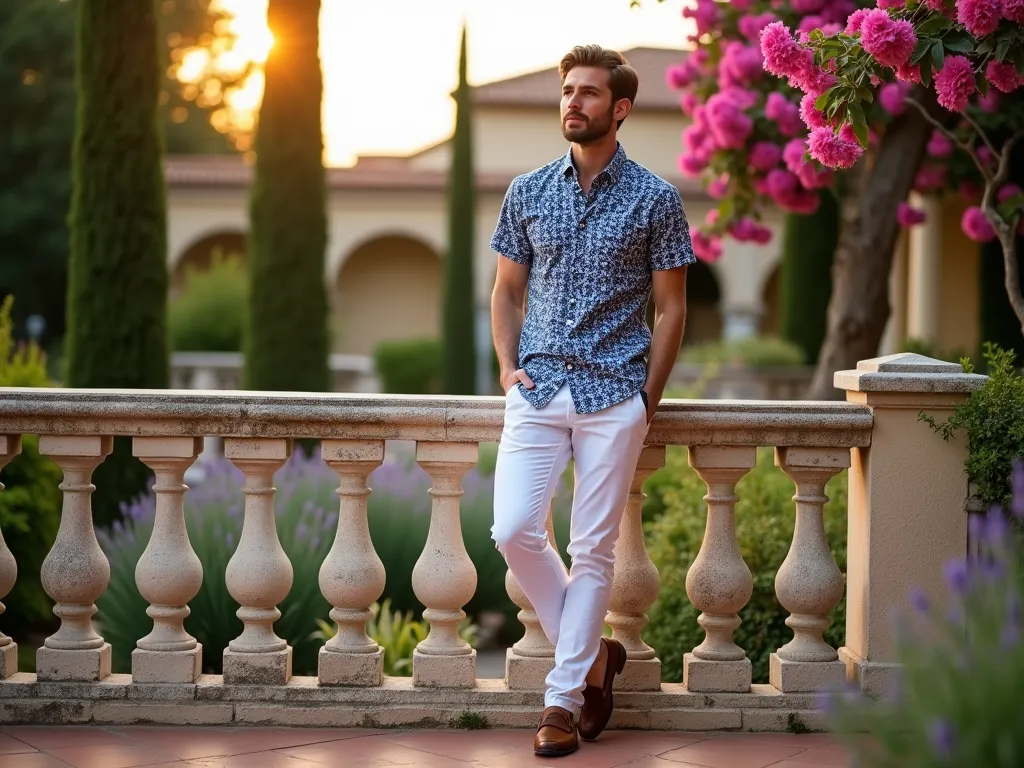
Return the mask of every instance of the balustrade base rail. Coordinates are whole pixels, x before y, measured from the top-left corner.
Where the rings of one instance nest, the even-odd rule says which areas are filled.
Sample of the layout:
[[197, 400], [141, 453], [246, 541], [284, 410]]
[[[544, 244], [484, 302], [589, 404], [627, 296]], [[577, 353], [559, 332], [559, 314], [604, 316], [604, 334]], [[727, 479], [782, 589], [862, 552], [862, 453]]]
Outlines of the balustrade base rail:
[[[473, 689], [447, 689], [414, 687], [412, 679], [385, 677], [382, 686], [371, 688], [320, 686], [316, 677], [294, 677], [285, 685], [225, 684], [219, 675], [202, 675], [196, 684], [134, 684], [130, 675], [114, 674], [97, 683], [50, 682], [37, 680], [34, 674], [20, 673], [0, 682], [0, 723], [213, 725], [383, 728], [387, 727], [444, 728], [457, 726], [461, 718], [471, 721], [484, 716], [489, 727], [536, 728], [543, 705], [543, 692], [509, 690], [502, 679], [479, 679]], [[608, 728], [695, 731], [759, 731], [824, 730], [824, 725], [814, 693], [784, 694], [769, 685], [754, 684], [748, 693], [692, 693], [679, 684], [663, 684], [660, 692], [616, 692], [616, 708]]]

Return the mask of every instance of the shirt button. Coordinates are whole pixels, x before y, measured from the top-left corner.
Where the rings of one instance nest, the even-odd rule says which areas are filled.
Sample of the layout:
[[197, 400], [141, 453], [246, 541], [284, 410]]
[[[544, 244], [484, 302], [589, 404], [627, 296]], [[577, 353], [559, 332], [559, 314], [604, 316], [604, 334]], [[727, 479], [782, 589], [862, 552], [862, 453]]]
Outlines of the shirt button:
[[566, 367], [567, 370], [572, 370], [573, 367], [572, 364], [567, 364]]
[[579, 224], [579, 228], [581, 229], [585, 229], [586, 225], [586, 223], [585, 221], [581, 221]]
[[573, 325], [571, 320], [568, 321], [566, 321], [566, 325], [569, 326]]
[[575, 302], [575, 298], [570, 298], [569, 302], [570, 304], [574, 304]]

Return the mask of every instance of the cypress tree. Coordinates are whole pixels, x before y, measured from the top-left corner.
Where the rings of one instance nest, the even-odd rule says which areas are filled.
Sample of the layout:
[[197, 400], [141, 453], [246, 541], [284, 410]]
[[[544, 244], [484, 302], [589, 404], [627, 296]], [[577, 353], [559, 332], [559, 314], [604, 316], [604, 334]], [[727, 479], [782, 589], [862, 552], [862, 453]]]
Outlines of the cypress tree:
[[472, 107], [467, 75], [467, 35], [463, 26], [461, 39], [458, 86], [455, 95], [457, 109], [448, 186], [448, 254], [445, 260], [443, 318], [443, 371], [444, 391], [448, 394], [472, 395], [476, 393], [476, 364], [474, 278], [475, 188], [472, 152]]
[[269, 0], [267, 19], [275, 41], [265, 64], [265, 88], [255, 140], [255, 175], [251, 192], [249, 252], [250, 296], [244, 386], [260, 390], [328, 391], [330, 384], [328, 365], [328, 307], [324, 277], [327, 230], [321, 120], [322, 76], [318, 50], [320, 0]]
[[[70, 249], [65, 381], [68, 387], [164, 388], [168, 385], [169, 369], [166, 317], [167, 290], [165, 194], [162, 167], [162, 139], [158, 116], [158, 97], [163, 79], [159, 64], [155, 3], [118, 0], [90, 0], [78, 3], [76, 58], [78, 100], [72, 158], [72, 195], [70, 213]], [[148, 470], [131, 455], [130, 438], [117, 439], [115, 451], [95, 473], [96, 492], [93, 498], [96, 519], [101, 525], [119, 517], [118, 504], [144, 491]]]
[[840, 210], [834, 193], [828, 190], [819, 190], [820, 204], [816, 212], [808, 215], [787, 214], [785, 223], [782, 246], [782, 258], [780, 276], [780, 295], [779, 332], [781, 337], [796, 344], [803, 350], [806, 362], [813, 365], [817, 359], [825, 335], [827, 311], [831, 293], [831, 266], [838, 241], [840, 225]]

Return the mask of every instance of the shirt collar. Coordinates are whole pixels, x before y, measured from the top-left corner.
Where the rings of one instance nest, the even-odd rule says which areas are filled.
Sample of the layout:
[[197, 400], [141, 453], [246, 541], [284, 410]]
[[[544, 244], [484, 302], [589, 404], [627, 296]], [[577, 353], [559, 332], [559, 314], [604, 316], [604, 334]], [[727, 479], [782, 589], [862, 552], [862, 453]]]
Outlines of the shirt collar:
[[[627, 159], [625, 152], [621, 144], [617, 142], [617, 149], [609, 163], [604, 170], [595, 177], [595, 181], [606, 173], [611, 184], [616, 183], [621, 176], [623, 168]], [[560, 168], [562, 175], [567, 176], [570, 170], [575, 177], [576, 169], [573, 160], [571, 146], [563, 158]]]

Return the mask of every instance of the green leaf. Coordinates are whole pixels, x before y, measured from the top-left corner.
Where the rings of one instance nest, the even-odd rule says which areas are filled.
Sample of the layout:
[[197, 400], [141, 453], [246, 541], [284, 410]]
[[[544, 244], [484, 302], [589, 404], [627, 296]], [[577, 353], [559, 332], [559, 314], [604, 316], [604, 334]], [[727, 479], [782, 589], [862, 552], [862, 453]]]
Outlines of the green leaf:
[[1005, 59], [1011, 43], [1011, 38], [1005, 37], [999, 41], [996, 50], [995, 57], [998, 62], [1002, 63]]
[[982, 97], [988, 97], [989, 87], [987, 80], [984, 78], [976, 78], [977, 87]]
[[816, 110], [820, 111], [824, 111], [828, 105], [830, 100], [830, 96], [835, 88], [837, 86], [834, 86], [817, 97], [814, 105]]
[[936, 71], [936, 72], [941, 71], [944, 66], [945, 60], [942, 42], [936, 42], [931, 47], [931, 55], [932, 63]]
[[932, 76], [932, 72], [931, 67], [925, 64], [922, 64], [920, 71], [922, 85], [927, 88], [931, 86]]
[[865, 86], [861, 86], [856, 89], [856, 94], [858, 98], [869, 103], [873, 103], [873, 94], [870, 88]]
[[952, 36], [943, 40], [943, 44], [946, 50], [961, 53], [971, 53], [974, 49], [974, 45], [970, 39], [960, 36]]
[[919, 38], [929, 37], [946, 30], [951, 27], [951, 23], [949, 19], [940, 14], [936, 14], [918, 26], [916, 31]]
[[989, 52], [994, 48], [995, 42], [993, 38], [987, 38], [979, 44], [976, 50], [980, 54], [984, 54]]
[[924, 58], [928, 51], [931, 43], [925, 39], [918, 42], [910, 61], [911, 64], [916, 64]]
[[851, 118], [852, 127], [857, 138], [862, 147], [866, 147], [868, 143], [868, 128], [867, 123], [863, 109], [859, 102], [851, 102], [848, 106], [848, 111]]

